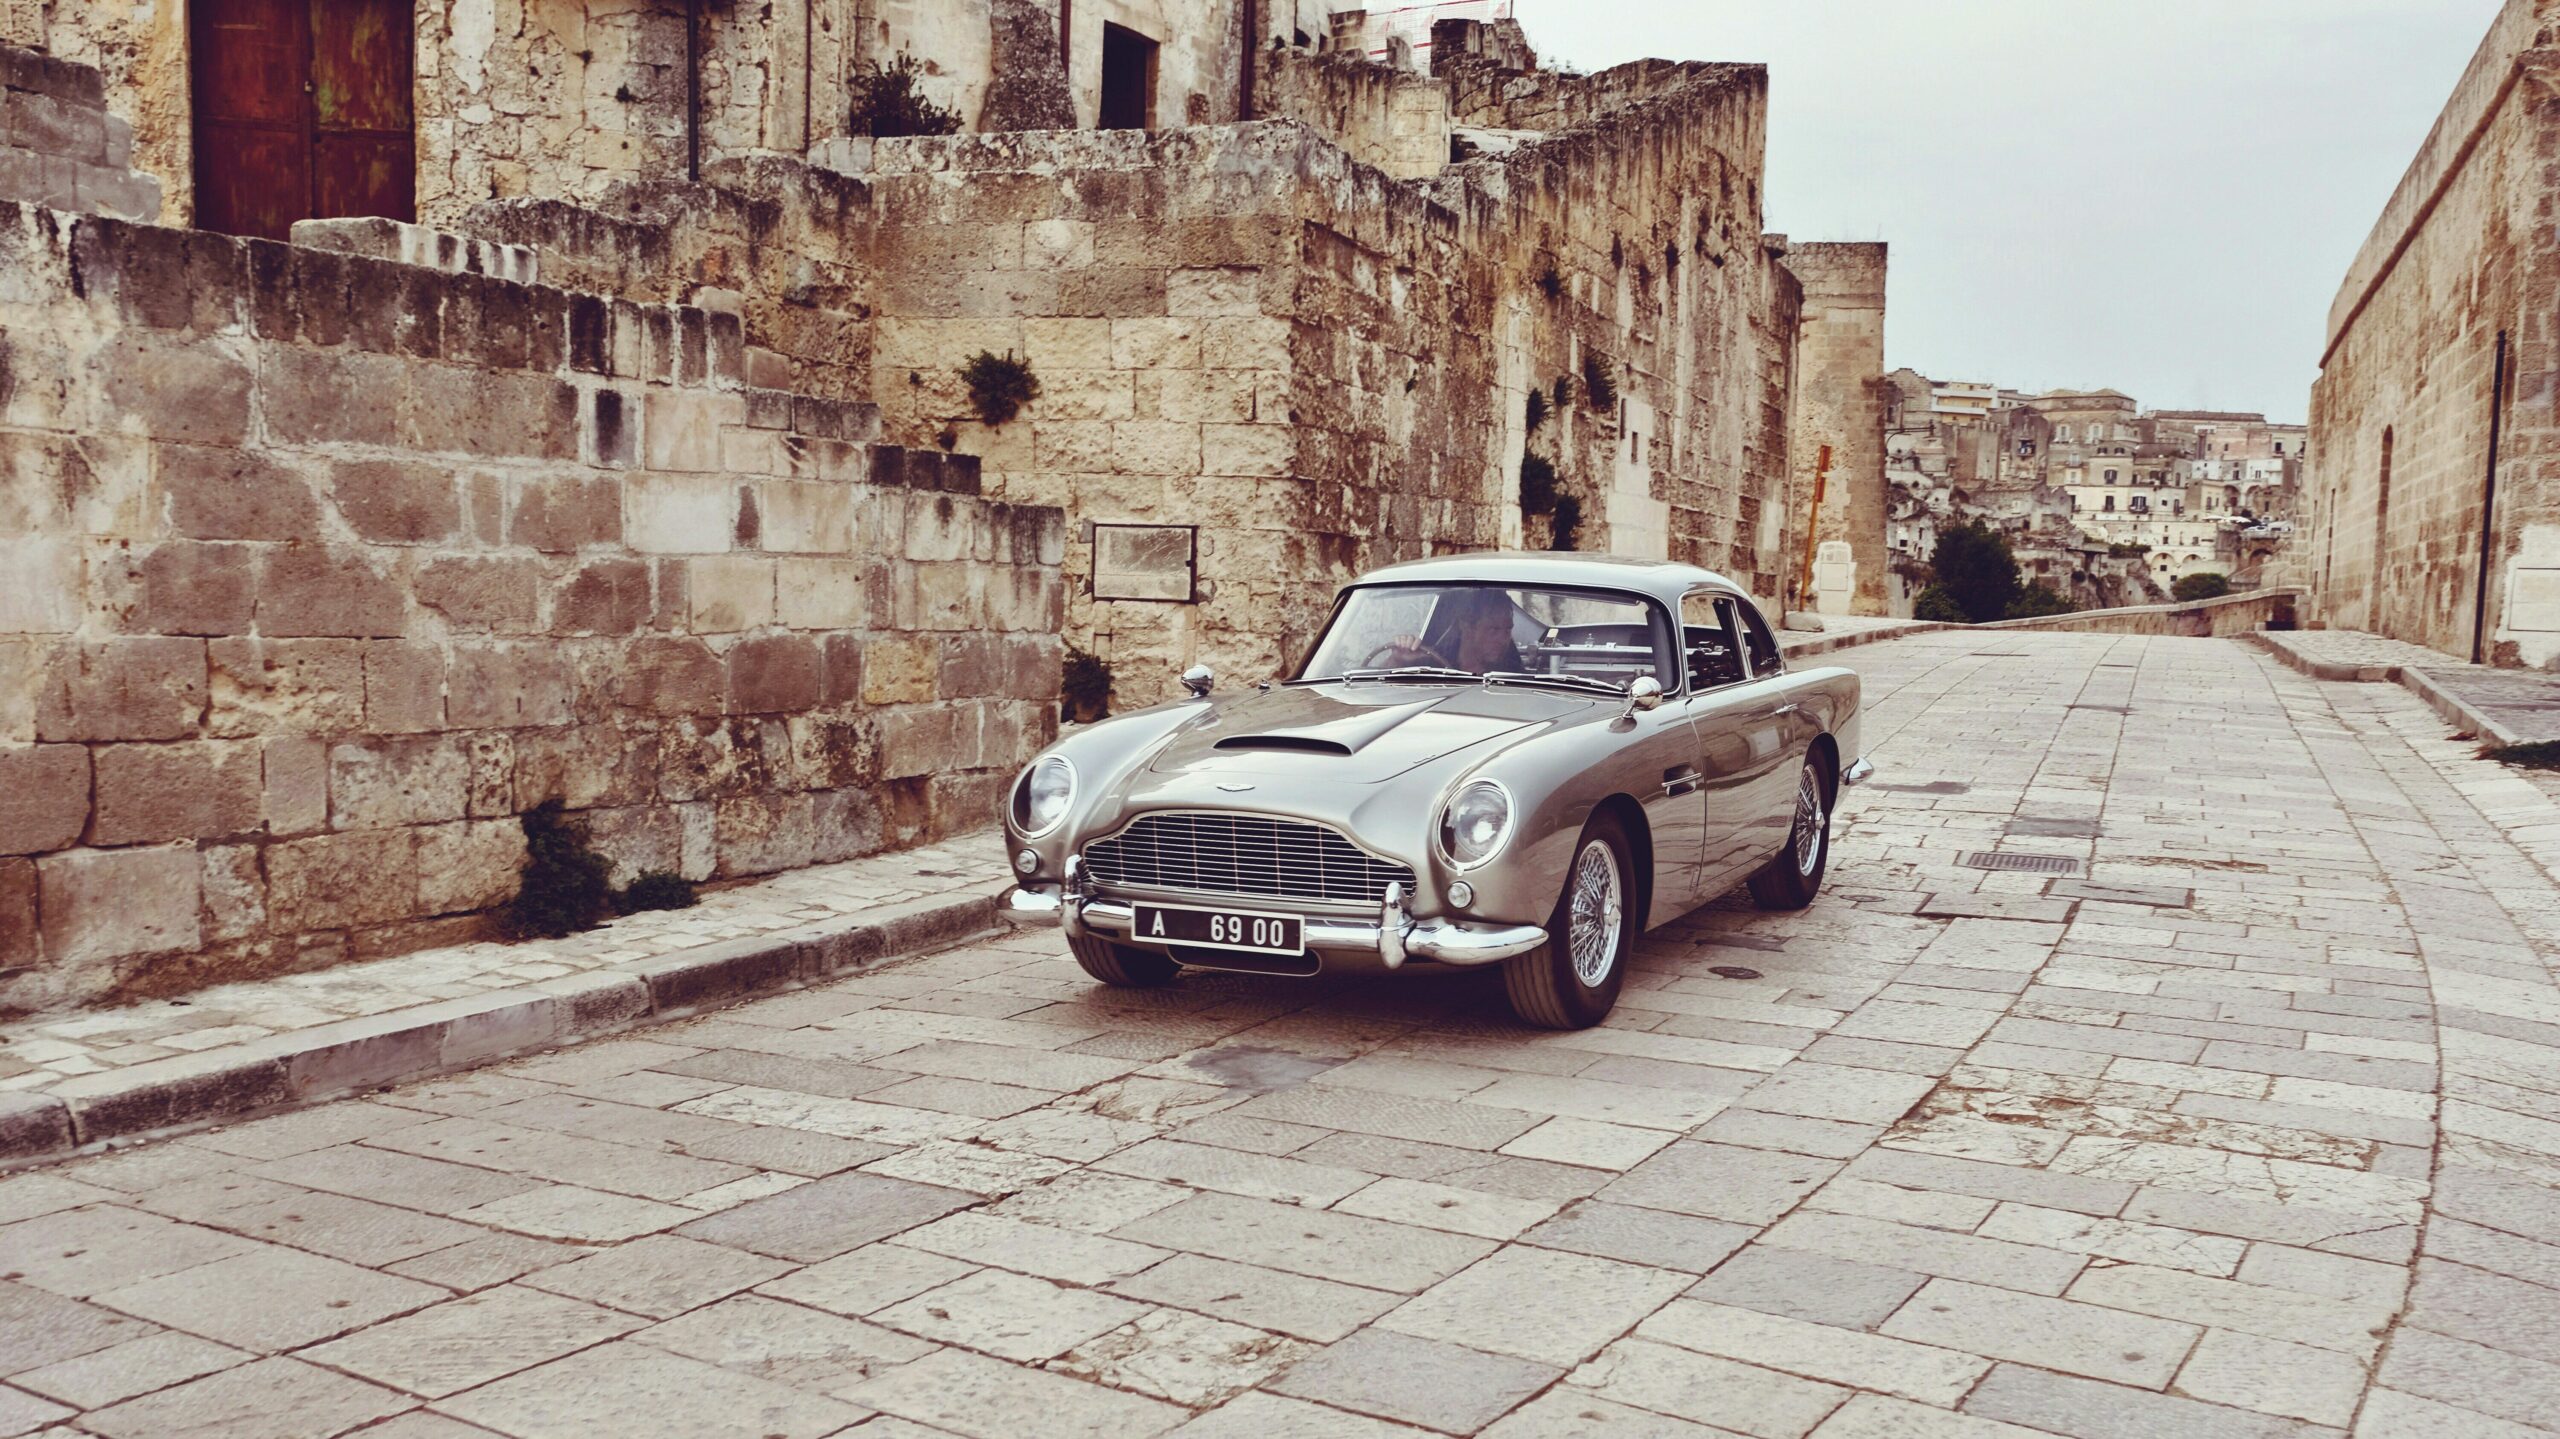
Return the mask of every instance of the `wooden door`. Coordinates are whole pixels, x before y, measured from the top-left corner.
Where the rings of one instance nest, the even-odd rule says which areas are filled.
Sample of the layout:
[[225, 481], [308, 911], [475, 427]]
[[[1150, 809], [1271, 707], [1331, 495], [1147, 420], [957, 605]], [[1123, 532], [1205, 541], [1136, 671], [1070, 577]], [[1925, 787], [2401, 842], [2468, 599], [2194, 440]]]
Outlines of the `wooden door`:
[[190, 17], [197, 222], [204, 229], [283, 240], [296, 219], [356, 216], [414, 219], [413, 46], [410, 0], [193, 0]]

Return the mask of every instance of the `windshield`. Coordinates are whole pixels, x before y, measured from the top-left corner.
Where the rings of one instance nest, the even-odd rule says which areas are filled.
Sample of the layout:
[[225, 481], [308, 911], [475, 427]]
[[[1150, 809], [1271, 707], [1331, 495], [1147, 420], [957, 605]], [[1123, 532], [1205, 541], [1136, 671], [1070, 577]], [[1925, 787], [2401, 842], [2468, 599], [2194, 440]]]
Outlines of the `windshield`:
[[1513, 676], [1592, 681], [1619, 688], [1644, 675], [1668, 683], [1667, 649], [1652, 607], [1638, 598], [1584, 591], [1484, 584], [1372, 586], [1355, 589], [1346, 597], [1299, 678], [1305, 680], [1381, 677], [1399, 671], [1411, 678]]

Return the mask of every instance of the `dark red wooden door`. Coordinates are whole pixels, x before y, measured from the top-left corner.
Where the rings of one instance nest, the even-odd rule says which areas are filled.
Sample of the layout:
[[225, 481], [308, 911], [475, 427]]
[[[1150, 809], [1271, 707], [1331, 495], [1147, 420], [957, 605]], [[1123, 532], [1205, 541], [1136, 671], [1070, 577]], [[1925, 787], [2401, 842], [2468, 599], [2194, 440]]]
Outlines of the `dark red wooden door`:
[[413, 41], [410, 0], [192, 0], [191, 23], [197, 222], [202, 228], [282, 240], [298, 219], [358, 216], [414, 219]]

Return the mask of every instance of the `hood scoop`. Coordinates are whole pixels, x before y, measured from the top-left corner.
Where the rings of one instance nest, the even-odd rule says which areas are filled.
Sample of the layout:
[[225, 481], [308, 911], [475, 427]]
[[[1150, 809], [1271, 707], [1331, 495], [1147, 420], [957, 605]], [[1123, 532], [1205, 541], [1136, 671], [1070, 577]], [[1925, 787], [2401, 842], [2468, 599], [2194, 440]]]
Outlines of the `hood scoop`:
[[1247, 733], [1224, 736], [1213, 743], [1218, 751], [1271, 751], [1349, 756], [1397, 729], [1409, 720], [1438, 706], [1439, 697], [1416, 702], [1355, 710], [1337, 717], [1298, 726], [1275, 726]]

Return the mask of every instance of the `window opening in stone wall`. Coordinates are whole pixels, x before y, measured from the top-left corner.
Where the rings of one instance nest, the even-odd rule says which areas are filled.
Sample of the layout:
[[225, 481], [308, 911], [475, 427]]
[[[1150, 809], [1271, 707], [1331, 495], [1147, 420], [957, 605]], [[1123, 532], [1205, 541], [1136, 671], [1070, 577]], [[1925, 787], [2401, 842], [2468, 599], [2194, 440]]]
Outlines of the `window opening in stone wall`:
[[282, 241], [298, 219], [366, 216], [410, 221], [415, 215], [412, 10], [408, 0], [196, 0], [189, 8], [197, 224], [200, 228]]
[[1102, 90], [1098, 125], [1103, 129], [1153, 129], [1158, 65], [1158, 43], [1125, 27], [1107, 22], [1103, 25]]

